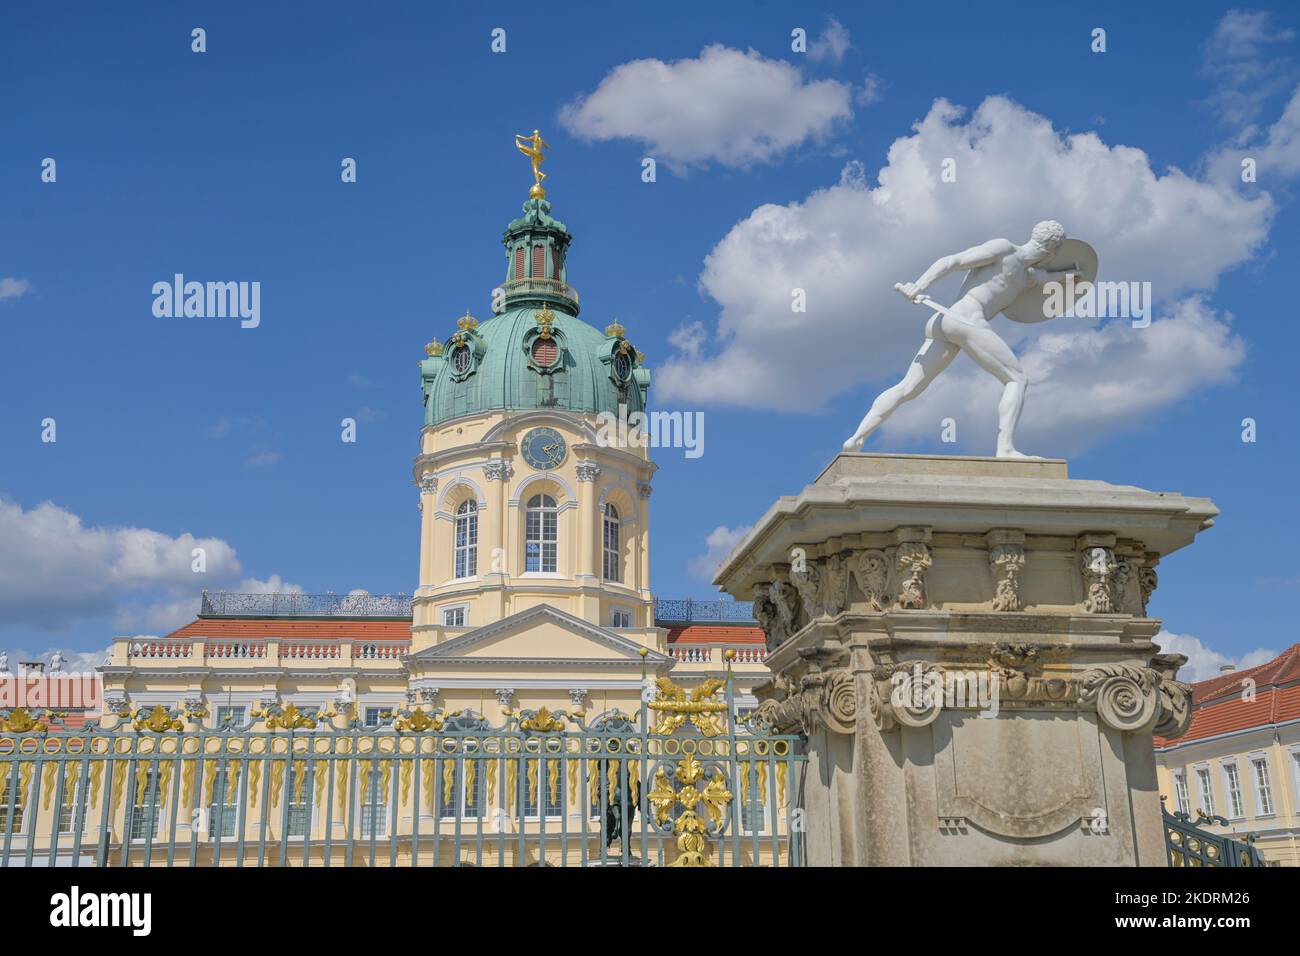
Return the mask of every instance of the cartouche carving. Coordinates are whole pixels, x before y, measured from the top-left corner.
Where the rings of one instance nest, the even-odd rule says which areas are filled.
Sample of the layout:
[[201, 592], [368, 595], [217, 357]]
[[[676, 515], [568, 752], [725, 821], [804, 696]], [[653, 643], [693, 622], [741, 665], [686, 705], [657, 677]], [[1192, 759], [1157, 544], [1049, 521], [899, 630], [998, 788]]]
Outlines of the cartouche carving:
[[890, 602], [887, 590], [889, 573], [889, 568], [885, 552], [874, 549], [869, 549], [858, 553], [851, 565], [853, 575], [869, 606], [875, 611], [884, 611]]

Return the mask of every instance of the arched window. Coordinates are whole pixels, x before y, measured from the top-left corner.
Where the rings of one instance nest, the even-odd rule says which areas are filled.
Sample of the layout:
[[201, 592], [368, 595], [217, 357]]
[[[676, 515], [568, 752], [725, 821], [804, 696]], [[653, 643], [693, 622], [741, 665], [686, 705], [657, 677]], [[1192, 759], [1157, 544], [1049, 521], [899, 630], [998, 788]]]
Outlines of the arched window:
[[455, 522], [454, 577], [459, 578], [473, 577], [477, 572], [477, 503], [473, 500], [467, 500], [457, 508]]
[[603, 576], [606, 581], [621, 582], [621, 563], [620, 519], [618, 511], [612, 503], [606, 503], [603, 508]]
[[525, 526], [526, 572], [548, 572], [553, 573], [557, 571], [557, 548], [558, 534], [556, 501], [545, 493], [531, 497], [526, 505]]

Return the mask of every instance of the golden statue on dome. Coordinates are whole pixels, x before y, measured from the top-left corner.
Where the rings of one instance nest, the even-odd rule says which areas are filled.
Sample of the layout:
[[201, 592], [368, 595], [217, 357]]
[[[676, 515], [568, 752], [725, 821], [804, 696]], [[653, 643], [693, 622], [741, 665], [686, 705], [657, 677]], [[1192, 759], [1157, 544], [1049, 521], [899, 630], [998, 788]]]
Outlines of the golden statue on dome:
[[544, 141], [539, 132], [536, 128], [530, 137], [520, 134], [515, 134], [515, 145], [524, 155], [530, 158], [532, 171], [535, 181], [529, 192], [530, 198], [537, 199], [545, 198], [545, 191], [541, 184], [547, 175], [540, 170], [540, 164], [545, 160], [544, 149], [549, 149], [550, 145]]

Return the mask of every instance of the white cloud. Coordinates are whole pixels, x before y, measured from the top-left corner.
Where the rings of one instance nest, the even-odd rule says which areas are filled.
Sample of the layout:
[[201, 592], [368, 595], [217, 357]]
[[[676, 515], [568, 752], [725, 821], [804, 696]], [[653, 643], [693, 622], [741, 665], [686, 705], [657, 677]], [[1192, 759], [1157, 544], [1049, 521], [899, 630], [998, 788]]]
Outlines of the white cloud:
[[238, 588], [239, 593], [254, 593], [258, 594], [275, 593], [303, 593], [303, 588], [298, 585], [284, 581], [279, 574], [272, 574], [268, 579], [261, 580], [254, 578], [246, 578], [241, 581]]
[[1207, 103], [1222, 122], [1245, 139], [1254, 134], [1257, 121], [1269, 98], [1290, 89], [1295, 83], [1295, 71], [1289, 57], [1270, 55], [1277, 44], [1287, 44], [1296, 37], [1295, 30], [1279, 27], [1270, 11], [1229, 10], [1221, 19], [1205, 45], [1203, 69], [1217, 86]]
[[1162, 630], [1154, 639], [1164, 653], [1178, 653], [1188, 657], [1188, 663], [1179, 670], [1178, 679], [1188, 682], [1197, 682], [1220, 676], [1222, 664], [1232, 664], [1239, 671], [1265, 663], [1277, 657], [1281, 651], [1262, 648], [1255, 649], [1240, 657], [1234, 658], [1211, 649], [1194, 636], [1182, 635]]
[[65, 647], [51, 646], [42, 651], [36, 652], [21, 648], [7, 650], [10, 673], [19, 674], [19, 665], [24, 662], [33, 662], [40, 661], [46, 663], [46, 672], [49, 673], [53, 655], [57, 650], [64, 655], [63, 672], [67, 674], [90, 674], [98, 667], [102, 666], [112, 653], [112, 645], [104, 649], [91, 651], [76, 651]]
[[707, 330], [703, 323], [697, 320], [675, 327], [668, 337], [668, 341], [673, 348], [679, 352], [688, 356], [699, 357], [703, 342], [707, 336]]
[[[201, 590], [301, 590], [274, 575], [265, 582], [240, 577], [241, 567], [234, 548], [223, 539], [183, 533], [175, 536], [148, 529], [125, 527], [88, 527], [73, 513], [48, 501], [28, 509], [0, 497], [0, 620], [6, 627], [27, 626], [56, 631], [84, 618], [108, 617], [119, 630], [142, 629], [163, 633], [192, 620], [198, 609]], [[194, 571], [194, 549], [203, 549], [204, 571]]]
[[688, 561], [688, 571], [691, 576], [711, 583], [715, 573], [722, 562], [751, 529], [751, 525], [732, 528], [719, 525], [705, 539], [706, 552]]
[[874, 73], [868, 73], [864, 82], [855, 95], [855, 102], [862, 106], [871, 106], [883, 99], [886, 84], [881, 77]]
[[10, 277], [4, 277], [0, 279], [0, 300], [23, 297], [30, 289], [30, 284], [28, 280]]
[[248, 468], [254, 468], [270, 466], [277, 464], [281, 460], [282, 456], [279, 452], [268, 450], [254, 452], [245, 458], [244, 465]]
[[646, 143], [649, 153], [672, 168], [681, 169], [713, 161], [735, 168], [771, 161], [805, 141], [825, 139], [837, 122], [851, 117], [851, 87], [832, 80], [805, 81], [800, 69], [783, 61], [766, 59], [753, 50], [743, 52], [720, 45], [706, 47], [697, 58], [666, 63], [657, 59], [636, 60], [616, 66], [592, 92], [563, 107], [558, 119], [572, 134], [592, 142], [628, 138]]
[[[921, 341], [927, 312], [896, 295], [893, 283], [915, 279], [936, 257], [1000, 235], [1023, 242], [1035, 221], [1055, 217], [1098, 250], [1104, 279], [1149, 281], [1161, 309], [1190, 291], [1212, 289], [1223, 272], [1251, 258], [1266, 238], [1275, 205], [1267, 193], [1251, 197], [1170, 169], [1157, 175], [1143, 150], [1105, 143], [1094, 133], [1064, 134], [1049, 121], [1002, 96], [988, 97], [971, 115], [940, 99], [909, 135], [894, 141], [875, 187], [869, 186], [861, 163], [848, 163], [837, 183], [787, 205], [763, 205], [734, 226], [707, 256], [699, 286], [721, 306], [717, 332], [708, 349], [680, 352], [661, 367], [656, 380], [660, 399], [812, 412], [835, 395], [856, 387], [865, 406], [881, 385], [900, 376]], [[1209, 381], [1222, 381], [1240, 358], [1239, 345], [1204, 307], [1183, 305], [1145, 331], [1153, 341], [1128, 338], [1134, 330], [997, 324], [1003, 336], [1034, 340], [1039, 369], [1054, 363], [1054, 350], [1113, 352], [1120, 341], [1141, 342], [1167, 360], [1171, 336], [1184, 331], [1202, 342], [1220, 341], [1233, 347], [1225, 361], [1203, 363]], [[1077, 407], [1061, 402], [1085, 430], [1097, 409], [1112, 409], [1110, 401]], [[956, 161], [957, 182], [941, 182], [938, 172], [947, 157]], [[954, 276], [934, 289], [938, 300], [951, 300], [958, 281]], [[792, 313], [792, 289], [806, 290], [807, 313]], [[1165, 383], [1118, 383], [1132, 394]], [[1043, 390], [1031, 390], [1030, 413], [1042, 420], [1047, 408], [1031, 409]], [[1117, 381], [1109, 369], [1094, 394]], [[1180, 375], [1182, 395], [1198, 383]], [[1128, 363], [1129, 375], [1146, 375]]]
[[810, 43], [807, 53], [809, 59], [818, 62], [828, 61], [839, 64], [852, 46], [849, 32], [835, 17], [828, 17], [827, 24], [822, 33]]

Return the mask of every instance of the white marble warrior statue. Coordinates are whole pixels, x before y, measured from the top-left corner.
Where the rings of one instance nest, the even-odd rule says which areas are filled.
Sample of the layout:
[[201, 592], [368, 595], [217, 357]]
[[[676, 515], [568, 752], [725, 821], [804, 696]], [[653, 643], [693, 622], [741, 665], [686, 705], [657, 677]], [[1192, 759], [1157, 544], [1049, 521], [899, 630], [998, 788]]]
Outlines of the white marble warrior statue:
[[[1027, 243], [1018, 246], [1006, 239], [995, 239], [935, 261], [915, 283], [899, 284], [894, 288], [910, 300], [936, 310], [925, 326], [925, 339], [902, 380], [879, 395], [851, 438], [842, 445], [846, 451], [860, 450], [865, 440], [902, 404], [920, 395], [962, 350], [1004, 385], [999, 405], [997, 457], [1027, 457], [1014, 448], [1014, 432], [1021, 415], [1028, 379], [1010, 346], [991, 327], [991, 320], [1000, 313], [1018, 322], [1040, 322], [1061, 313], [1048, 309], [1044, 285], [1053, 281], [1064, 284], [1068, 275], [1074, 274], [1079, 292], [1097, 277], [1096, 253], [1084, 242], [1066, 238], [1062, 224], [1049, 220], [1036, 224]], [[936, 282], [955, 270], [969, 270], [956, 303], [947, 308], [931, 300], [925, 293]]]

